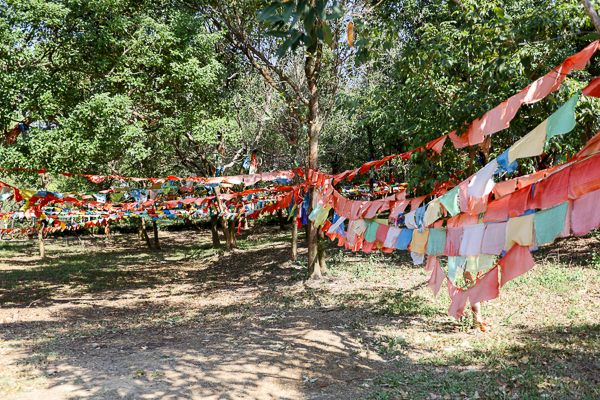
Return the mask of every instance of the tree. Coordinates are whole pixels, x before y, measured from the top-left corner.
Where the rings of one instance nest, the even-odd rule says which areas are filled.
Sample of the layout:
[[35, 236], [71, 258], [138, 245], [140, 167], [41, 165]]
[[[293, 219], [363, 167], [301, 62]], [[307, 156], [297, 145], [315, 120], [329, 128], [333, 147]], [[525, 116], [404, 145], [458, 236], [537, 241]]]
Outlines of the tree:
[[[388, 84], [363, 88], [355, 102], [366, 105], [364, 112], [369, 124], [378, 137], [402, 140], [404, 150], [417, 148], [432, 140], [456, 129], [458, 134], [464, 132], [468, 124], [522, 89], [590, 43], [593, 27], [584, 9], [577, 0], [557, 4], [543, 0], [525, 3], [517, 1], [505, 2], [500, 8], [495, 2], [463, 1], [459, 6], [453, 2], [416, 1], [383, 3], [370, 15], [360, 20], [355, 19], [358, 52], [357, 61], [387, 68]], [[598, 73], [597, 54], [585, 70], [572, 73], [560, 90], [539, 103], [523, 106], [509, 128], [493, 135], [492, 148], [472, 146], [460, 152], [448, 150], [439, 155], [432, 152], [416, 153], [411, 157], [409, 188], [419, 194], [430, 193], [435, 182], [463, 179], [471, 173], [487, 158], [496, 156], [547, 117]], [[572, 133], [552, 141], [546, 153], [557, 163], [559, 155], [581, 146], [581, 139], [598, 130], [598, 105], [596, 100], [583, 99], [578, 112], [581, 123]], [[521, 161], [521, 173], [527, 173], [541, 167], [545, 160]], [[391, 56], [396, 59], [391, 64], [387, 61]]]
[[[350, 53], [348, 47], [338, 42], [343, 28], [343, 13], [339, 4], [320, 0], [275, 1], [265, 8], [257, 18], [255, 13], [258, 6], [267, 6], [263, 2], [251, 1], [230, 1], [214, 0], [203, 2], [189, 3], [191, 7], [210, 16], [215, 27], [221, 31], [232, 47], [241, 52], [247, 60], [275, 90], [283, 96], [291, 109], [296, 109], [302, 117], [302, 126], [306, 128], [308, 143], [308, 154], [307, 167], [314, 170], [319, 169], [318, 156], [319, 134], [333, 107], [333, 99], [338, 89], [340, 73]], [[297, 51], [304, 56], [304, 84], [300, 85], [292, 79], [292, 75], [280, 61], [287, 53]], [[317, 265], [317, 232], [311, 222], [309, 229], [308, 242], [308, 255], [309, 274], [310, 278], [320, 278], [322, 269]], [[316, 191], [311, 198], [310, 210], [316, 206]], [[280, 37], [285, 39], [281, 45], [276, 45], [272, 37]]]

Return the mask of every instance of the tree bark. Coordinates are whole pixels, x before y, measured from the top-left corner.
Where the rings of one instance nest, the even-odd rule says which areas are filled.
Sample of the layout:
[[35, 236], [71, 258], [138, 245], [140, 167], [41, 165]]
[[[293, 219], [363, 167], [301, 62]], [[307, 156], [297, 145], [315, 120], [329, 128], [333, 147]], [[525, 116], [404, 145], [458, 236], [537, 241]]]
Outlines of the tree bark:
[[277, 214], [279, 225], [280, 230], [284, 230], [285, 228], [283, 215], [283, 211], [284, 210], [281, 209], [277, 210]]
[[225, 249], [227, 251], [231, 250], [232, 246], [232, 242], [230, 233], [228, 221], [223, 217], [219, 217], [221, 227], [225, 236], [225, 242], [226, 240]]
[[148, 235], [145, 228], [145, 220], [141, 217], [139, 217], [139, 235], [142, 239], [146, 241], [146, 242], [148, 249], [152, 249], [152, 244]]
[[141, 242], [144, 238], [143, 232], [144, 230], [143, 224], [143, 220], [140, 216], [140, 218], [138, 218], [138, 237]]
[[210, 226], [212, 237], [213, 245], [213, 249], [217, 249], [221, 247], [220, 238], [219, 240], [218, 223], [218, 218], [215, 214], [210, 217], [211, 226]]
[[160, 246], [158, 234], [158, 227], [156, 221], [152, 220], [153, 224], [154, 242], [154, 248], [157, 250], [161, 250], [161, 246]]
[[232, 246], [232, 242], [229, 227], [228, 221], [224, 217], [224, 206], [220, 197], [220, 189], [218, 186], [214, 188], [215, 195], [217, 202], [218, 212], [220, 216], [218, 218], [220, 222], [221, 227], [224, 234], [226, 243], [225, 246], [225, 250], [227, 251], [231, 250]]
[[[307, 81], [309, 92], [309, 102], [308, 106], [309, 114], [308, 128], [309, 138], [309, 154], [308, 167], [314, 171], [318, 171], [318, 153], [319, 131], [319, 99], [318, 82], [317, 84], [320, 50], [320, 45], [317, 45], [315, 49], [307, 54], [305, 61], [305, 74]], [[317, 280], [322, 277], [317, 255], [317, 230], [314, 225], [313, 221], [308, 220], [308, 279]], [[317, 194], [316, 190], [312, 190], [308, 212], [310, 214], [317, 204]], [[311, 177], [310, 171], [307, 171], [307, 176]]]
[[242, 225], [242, 229], [246, 230], [249, 229], [248, 218], [244, 217], [243, 218]]
[[231, 248], [238, 248], [236, 234], [236, 221], [235, 219], [233, 220], [229, 220], [228, 222], [228, 226], [231, 243]]
[[297, 225], [296, 218], [292, 217], [292, 236], [291, 257], [291, 261], [296, 261], [297, 259], [298, 237], [298, 229]]
[[45, 249], [43, 231], [44, 225], [41, 221], [38, 225], [38, 233], [39, 249], [40, 257], [41, 259], [45, 259]]
[[593, 7], [592, 3], [588, 0], [581, 0], [582, 3], [591, 19], [594, 26], [598, 32], [599, 34], [600, 32], [600, 19], [598, 15]]
[[327, 272], [327, 268], [326, 261], [325, 252], [327, 245], [324, 232], [320, 229], [318, 229], [318, 260], [320, 268], [321, 273], [323, 273]]

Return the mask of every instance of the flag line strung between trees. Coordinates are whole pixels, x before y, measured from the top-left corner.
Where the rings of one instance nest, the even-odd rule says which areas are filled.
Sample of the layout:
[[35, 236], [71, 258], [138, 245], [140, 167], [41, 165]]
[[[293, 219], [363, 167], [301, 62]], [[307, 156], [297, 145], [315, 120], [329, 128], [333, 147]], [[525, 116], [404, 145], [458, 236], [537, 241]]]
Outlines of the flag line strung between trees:
[[[596, 153], [600, 146], [599, 133], [568, 163], [532, 175], [514, 180], [512, 189], [506, 182], [495, 184], [492, 177], [497, 172], [510, 171], [516, 159], [541, 154], [545, 143], [552, 137], [570, 131], [574, 125], [574, 108], [578, 97], [577, 93], [571, 100], [495, 160], [448, 192], [439, 192], [440, 197], [419, 208], [426, 196], [405, 200], [404, 193], [369, 202], [348, 202], [332, 188], [336, 177], [316, 171], [308, 171], [307, 178], [303, 184], [291, 188], [293, 192], [268, 207], [272, 210], [298, 204], [297, 197], [301, 188], [321, 188], [322, 193], [317, 207], [310, 216], [317, 226], [323, 225], [328, 234], [349, 245], [348, 240], [363, 242], [355, 250], [371, 251], [375, 248], [407, 248], [419, 264], [428, 254], [427, 268], [433, 272], [429, 283], [436, 294], [444, 281], [448, 276], [448, 289], [453, 302], [449, 312], [456, 317], [461, 316], [467, 299], [473, 303], [493, 299], [499, 294], [498, 271], [502, 270], [502, 284], [534, 267], [529, 248], [549, 242], [564, 231], [569, 235], [571, 228], [576, 235], [584, 234], [600, 226], [600, 216], [585, 218], [584, 214], [600, 197], [600, 157]], [[452, 279], [459, 265], [468, 264], [468, 257], [477, 257], [468, 267], [477, 272], [488, 270], [471, 288], [464, 290], [456, 287]], [[379, 213], [389, 210], [392, 220], [400, 216], [410, 201], [412, 211], [402, 216], [407, 229], [401, 229], [371, 220]], [[444, 273], [439, 260], [440, 255], [448, 255], [448, 273]], [[488, 257], [481, 261], [481, 256], [503, 256], [499, 263], [487, 270], [494, 258]], [[330, 208], [335, 209], [334, 221], [325, 223]], [[382, 160], [368, 163], [356, 171], [365, 171]], [[347, 217], [350, 221], [347, 232], [341, 227]], [[440, 220], [445, 212], [453, 216], [448, 219]], [[492, 193], [499, 198], [487, 204]], [[597, 88], [588, 86], [584, 91], [591, 93]], [[558, 221], [562, 221], [562, 226], [551, 226]], [[551, 191], [553, 196], [541, 196]], [[484, 244], [488, 250], [482, 251]]]
[[[400, 154], [388, 156], [380, 160], [371, 161], [354, 170], [349, 170], [334, 176], [334, 184], [345, 178], [351, 180], [359, 173], [364, 174], [373, 166], [378, 170], [386, 161], [399, 157], [405, 160], [409, 159], [413, 153], [428, 150], [432, 150], [440, 154], [447, 138], [449, 137], [457, 149], [482, 143], [485, 137], [491, 135], [509, 127], [512, 120], [516, 115], [522, 104], [530, 104], [538, 102], [554, 91], [558, 90], [566, 77], [573, 69], [582, 70], [597, 50], [600, 40], [596, 40], [581, 51], [569, 57], [560, 65], [519, 92], [468, 125], [463, 135], [458, 136], [462, 131], [458, 129], [431, 141], [423, 146]], [[251, 185], [259, 180], [275, 180], [275, 178], [254, 180], [254, 176], [263, 174], [240, 175], [225, 177], [214, 177], [210, 178], [198, 177], [181, 178], [174, 176], [163, 178], [144, 178], [126, 177], [115, 175], [107, 176], [60, 172], [67, 177], [75, 175], [87, 177], [94, 183], [99, 183], [108, 178], [139, 181], [150, 181], [154, 183], [162, 183], [168, 180], [188, 181], [212, 183], [227, 183], [238, 184], [243, 182], [247, 185]], [[593, 81], [581, 91], [585, 96], [600, 97], [600, 76]], [[14, 169], [0, 169], [4, 171], [20, 171], [46, 173], [46, 169], [34, 170], [16, 168]], [[267, 174], [288, 174], [293, 171], [298, 172], [302, 169], [294, 169], [296, 170], [272, 172]]]
[[[421, 260], [427, 255], [426, 269], [432, 271], [429, 285], [436, 295], [447, 277], [447, 285], [452, 302], [449, 313], [458, 319], [462, 315], [467, 299], [472, 303], [490, 300], [497, 297], [501, 286], [531, 269], [535, 265], [529, 251], [538, 245], [548, 243], [558, 236], [568, 236], [572, 230], [574, 234], [580, 236], [600, 226], [600, 213], [590, 214], [600, 198], [600, 131], [570, 162], [545, 171], [548, 175], [490, 203], [492, 216], [486, 219], [487, 213], [482, 218], [468, 211], [459, 213], [444, 221], [427, 218], [427, 210], [435, 201], [427, 205], [421, 216], [423, 221], [420, 225], [416, 216], [414, 222], [405, 220], [406, 229], [391, 227], [377, 221], [364, 221], [375, 216], [386, 207], [395, 213], [395, 203], [402, 194], [375, 201], [366, 202], [343, 200], [333, 188], [331, 176], [318, 172], [309, 173], [308, 184], [321, 185], [322, 191], [319, 202], [320, 209], [315, 209], [309, 218], [315, 221], [317, 226], [323, 225], [329, 213], [328, 206], [335, 210], [338, 218], [334, 217], [334, 223], [327, 221], [323, 228], [330, 237], [338, 236], [338, 241], [349, 245], [350, 232], [354, 231], [355, 238], [362, 245], [352, 249], [367, 251], [388, 246], [407, 250], [422, 255]], [[459, 264], [465, 263], [469, 269], [469, 257], [478, 257], [476, 261], [471, 261], [471, 272], [487, 271], [473, 286], [466, 290], [457, 287], [453, 281]], [[345, 216], [359, 218], [348, 224], [348, 233], [340, 234], [335, 225], [342, 227], [339, 221]], [[270, 208], [274, 211], [278, 206], [287, 207], [292, 203], [293, 191]], [[448, 273], [443, 271], [439, 258], [442, 254], [448, 256]], [[411, 199], [415, 214], [422, 199]], [[495, 264], [493, 256], [503, 255], [499, 262]], [[432, 246], [432, 240], [436, 235], [439, 241]], [[402, 232], [410, 233], [407, 241]], [[390, 236], [397, 238], [395, 243], [389, 240]], [[447, 228], [440, 227], [446, 221]], [[502, 271], [500, 283], [498, 271]], [[501, 211], [495, 210], [496, 203]], [[118, 215], [114, 220], [123, 219]], [[535, 208], [545, 208], [536, 212]], [[445, 209], [442, 203], [440, 211]], [[108, 219], [99, 223], [108, 223]]]

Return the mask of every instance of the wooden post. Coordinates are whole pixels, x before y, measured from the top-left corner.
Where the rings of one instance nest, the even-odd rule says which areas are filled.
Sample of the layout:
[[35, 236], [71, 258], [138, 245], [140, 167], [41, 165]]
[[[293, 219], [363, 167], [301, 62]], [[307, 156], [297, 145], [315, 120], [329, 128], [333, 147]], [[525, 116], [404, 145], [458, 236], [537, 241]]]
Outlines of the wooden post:
[[600, 32], [600, 19], [593, 6], [589, 0], [581, 0], [582, 3], [591, 19], [594, 26], [598, 32], [599, 34]]

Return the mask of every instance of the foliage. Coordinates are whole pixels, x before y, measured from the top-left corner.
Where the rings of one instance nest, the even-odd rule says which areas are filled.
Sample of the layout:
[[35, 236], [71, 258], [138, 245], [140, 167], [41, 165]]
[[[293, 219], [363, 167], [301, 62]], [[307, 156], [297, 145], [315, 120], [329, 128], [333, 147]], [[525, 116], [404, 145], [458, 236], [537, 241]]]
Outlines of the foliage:
[[[494, 2], [463, 2], [464, 10], [452, 2], [409, 1], [382, 3], [370, 17], [354, 21], [359, 39], [357, 59], [386, 78], [373, 86], [367, 76], [358, 76], [359, 88], [346, 96], [344, 106], [361, 110], [362, 118], [382, 141], [380, 149], [393, 141], [404, 151], [416, 148], [455, 129], [461, 134], [469, 123], [525, 87], [589, 43], [588, 33], [594, 29], [579, 1], [566, 1], [556, 4], [546, 1], [526, 2], [505, 2], [501, 8]], [[561, 90], [538, 103], [523, 107], [508, 129], [493, 135], [491, 157], [496, 156], [547, 117], [597, 73], [597, 54], [585, 71], [572, 73]], [[476, 170], [478, 148], [469, 149], [466, 156], [455, 151], [448, 142], [442, 157], [427, 153], [417, 153], [411, 158], [410, 186], [422, 193], [429, 192], [436, 181], [461, 178]], [[542, 168], [549, 157], [553, 164], [582, 145], [580, 138], [589, 138], [598, 128], [598, 101], [583, 100], [578, 109], [578, 126], [574, 132], [554, 142], [547, 152], [550, 156], [522, 166], [521, 173], [532, 172], [534, 168]]]

